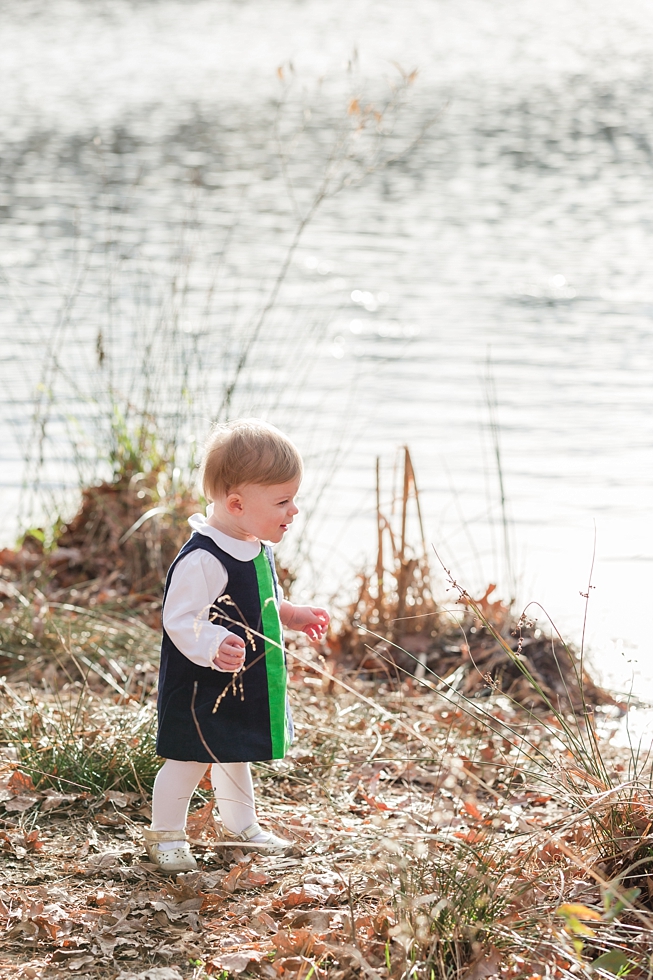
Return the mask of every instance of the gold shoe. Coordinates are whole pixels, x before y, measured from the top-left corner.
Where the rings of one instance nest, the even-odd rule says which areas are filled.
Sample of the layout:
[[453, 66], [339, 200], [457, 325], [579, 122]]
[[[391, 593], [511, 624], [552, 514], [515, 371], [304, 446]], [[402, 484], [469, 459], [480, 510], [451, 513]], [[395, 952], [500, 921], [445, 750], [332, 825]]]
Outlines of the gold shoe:
[[[264, 854], [283, 854], [293, 847], [292, 842], [282, 838], [268, 831], [263, 830], [258, 823], [254, 822], [237, 835], [223, 827], [223, 838], [215, 842], [215, 846], [222, 847], [238, 847], [243, 850], [252, 851]], [[257, 841], [251, 839], [260, 835], [264, 838]]]
[[[197, 870], [197, 864], [186, 838], [185, 831], [157, 831], [143, 828], [143, 833], [145, 849], [151, 862], [157, 866], [163, 873], [173, 874]], [[161, 851], [158, 846], [159, 842], [184, 840], [183, 846]]]

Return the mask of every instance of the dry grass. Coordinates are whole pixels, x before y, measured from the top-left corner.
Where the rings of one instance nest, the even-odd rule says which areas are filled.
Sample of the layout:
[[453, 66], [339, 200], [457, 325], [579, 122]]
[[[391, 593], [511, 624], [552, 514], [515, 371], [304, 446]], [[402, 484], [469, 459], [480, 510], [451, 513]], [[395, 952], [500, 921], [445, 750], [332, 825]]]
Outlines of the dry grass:
[[0, 554], [0, 565], [5, 569], [5, 577], [19, 588], [32, 593], [35, 587], [48, 602], [60, 603], [67, 601], [90, 608], [98, 602], [103, 608], [138, 608], [139, 617], [147, 616], [152, 626], [156, 626], [166, 571], [188, 534], [187, 518], [198, 508], [197, 499], [189, 492], [172, 485], [161, 462], [146, 472], [129, 470], [114, 482], [100, 484], [82, 490], [79, 510], [67, 524], [59, 522], [46, 535], [51, 539], [45, 546], [46, 533], [39, 528], [26, 535], [17, 550], [4, 549]]
[[[156, 575], [144, 530], [154, 515], [126, 534], [147, 513], [130, 477], [119, 494], [111, 487], [85, 493], [79, 515], [44, 552], [28, 541], [5, 562], [0, 620], [2, 772], [0, 778], [0, 834], [5, 874], [0, 896], [5, 976], [50, 978], [64, 971], [90, 978], [115, 978], [166, 965], [188, 979], [244, 974], [289, 980], [364, 976], [400, 980], [483, 980], [488, 977], [650, 976], [653, 794], [649, 761], [611, 748], [608, 721], [618, 715], [609, 697], [592, 686], [577, 655], [560, 640], [539, 644], [501, 603], [475, 599], [461, 588], [456, 647], [449, 619], [433, 597], [427, 552], [410, 550], [408, 507], [419, 502], [410, 456], [406, 450], [400, 504], [387, 519], [379, 512], [378, 559], [342, 629], [322, 655], [299, 646], [289, 653], [298, 740], [286, 761], [256, 767], [261, 817], [295, 841], [294, 854], [282, 859], [222, 853], [214, 847], [215, 827], [207, 785], [202, 787], [189, 826], [202, 870], [167, 882], [145, 859], [139, 831], [150, 820], [149, 795], [157, 765], [153, 737], [158, 632], [146, 622], [157, 610], [157, 596], [126, 586], [130, 575]], [[99, 533], [97, 556], [113, 545], [123, 584], [111, 591], [105, 570], [67, 568], [74, 582], [64, 582], [52, 561], [63, 537]]]
[[455, 613], [437, 601], [432, 585], [431, 564], [436, 555], [427, 547], [415, 474], [409, 450], [405, 446], [398, 485], [385, 510], [382, 505], [380, 468], [377, 460], [377, 555], [374, 571], [361, 574], [356, 596], [343, 618], [343, 624], [332, 644], [335, 655], [350, 667], [358, 667], [369, 676], [396, 678], [408, 671], [420, 678], [428, 677], [437, 689], [454, 689], [470, 697], [502, 690], [510, 699], [530, 707], [582, 714], [590, 706], [616, 704], [610, 694], [597, 686], [585, 670], [580, 654], [553, 632], [549, 637], [525, 616], [517, 616], [510, 605], [492, 598], [496, 587], [491, 583], [483, 596], [475, 600], [450, 577], [451, 592], [459, 604]]
[[[64, 655], [48, 674], [41, 662], [33, 678], [24, 665], [1, 691], [5, 757], [1, 840], [5, 873], [0, 908], [5, 928], [3, 976], [52, 977], [64, 970], [95, 978], [169, 964], [186, 977], [246, 973], [273, 978], [381, 976], [472, 980], [488, 976], [590, 976], [590, 962], [608, 952], [635, 977], [646, 974], [652, 921], [626, 875], [610, 885], [606, 834], [598, 841], [595, 820], [617, 819], [632, 802], [605, 794], [571, 758], [564, 733], [550, 717], [535, 718], [499, 694], [476, 704], [451, 692], [437, 693], [411, 676], [391, 685], [354, 676], [302, 648], [292, 654], [292, 687], [298, 738], [286, 761], [256, 768], [262, 817], [296, 841], [295, 853], [286, 859], [220, 855], [213, 846], [213, 817], [204, 792], [189, 824], [202, 870], [168, 883], [146, 861], [138, 835], [150, 816], [148, 794], [154, 770], [148, 726], [153, 718], [151, 661], [132, 656], [119, 662], [126, 679], [138, 675], [142, 682], [124, 681], [122, 696], [96, 673], [93, 687], [66, 674]], [[628, 783], [627, 759], [601, 743], [606, 771]], [[648, 828], [630, 823], [628, 846], [646, 847]], [[64, 777], [53, 752], [76, 745]], [[638, 805], [643, 813], [650, 803], [640, 779]], [[158, 636], [144, 627], [151, 655]], [[623, 856], [625, 835], [611, 835]]]

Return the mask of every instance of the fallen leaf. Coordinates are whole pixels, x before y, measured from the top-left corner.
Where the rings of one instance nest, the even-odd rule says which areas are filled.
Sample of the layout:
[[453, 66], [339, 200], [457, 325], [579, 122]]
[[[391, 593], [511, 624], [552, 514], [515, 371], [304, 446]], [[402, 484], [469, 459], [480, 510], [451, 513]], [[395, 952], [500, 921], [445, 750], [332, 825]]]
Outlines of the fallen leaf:
[[215, 829], [213, 814], [214, 814], [214, 805], [212, 801], [208, 802], [188, 816], [187, 823], [187, 828], [189, 836], [198, 840], [205, 831], [209, 831], [213, 836], [217, 836]]
[[485, 839], [487, 835], [483, 830], [471, 830], [467, 832], [458, 831], [453, 834], [454, 837], [463, 841], [469, 844], [474, 844]]
[[[200, 909], [202, 904], [202, 899], [198, 897], [193, 901], [183, 903], [184, 907], [179, 906], [162, 900], [156, 900], [151, 902], [151, 907], [156, 911], [162, 911], [171, 922], [186, 918], [189, 911], [195, 911]], [[194, 904], [194, 908], [188, 908]]]
[[121, 971], [116, 980], [182, 980], [182, 976], [176, 968], [168, 967], [152, 967], [138, 974], [128, 971]]
[[107, 791], [104, 796], [105, 802], [110, 802], [117, 806], [123, 808], [136, 799], [139, 798], [139, 794], [133, 793], [126, 793], [118, 791]]
[[249, 950], [243, 950], [234, 952], [222, 954], [212, 960], [212, 965], [216, 965], [220, 968], [236, 975], [242, 973], [252, 961], [257, 962], [262, 958], [263, 954], [257, 951]]
[[322, 903], [327, 904], [337, 898], [337, 894], [314, 884], [305, 884], [300, 887], [292, 889], [273, 902], [272, 904], [274, 908], [281, 908], [290, 909], [299, 905]]
[[4, 805], [7, 812], [24, 812], [34, 806], [42, 798], [37, 794], [23, 794], [13, 797], [12, 799], [5, 801]]
[[384, 802], [371, 794], [367, 793], [361, 789], [358, 795], [372, 808], [381, 811], [389, 811], [393, 809]]
[[337, 913], [332, 909], [313, 909], [303, 911], [294, 915], [290, 922], [291, 928], [295, 929], [303, 927], [307, 927], [312, 930], [315, 934], [326, 934], [330, 929], [330, 925], [332, 920]]
[[559, 906], [555, 911], [556, 914], [566, 917], [571, 916], [582, 919], [587, 919], [600, 921], [601, 915], [595, 910], [581, 904], [571, 904], [567, 903]]
[[477, 820], [481, 820], [482, 816], [478, 808], [474, 802], [470, 800], [466, 800], [463, 805], [465, 812]]
[[341, 944], [337, 946], [333, 944], [326, 944], [326, 947], [339, 962], [342, 961], [351, 969], [357, 967], [371, 980], [378, 980], [380, 974], [373, 969], [362, 954], [358, 948], [348, 944]]
[[207, 893], [201, 895], [201, 900], [202, 904], [198, 910], [204, 913], [218, 910], [224, 908], [225, 900], [224, 896], [216, 893]]
[[309, 956], [313, 954], [320, 955], [326, 951], [326, 947], [312, 930], [303, 928], [292, 931], [280, 931], [270, 939], [277, 950], [278, 955], [294, 955]]
[[566, 856], [555, 841], [556, 840], [551, 840], [539, 848], [538, 847], [536, 854], [541, 863], [546, 864], [563, 860], [566, 860]]
[[227, 875], [222, 882], [222, 888], [229, 893], [233, 893], [235, 891], [239, 878], [246, 874], [248, 870], [247, 866], [243, 865], [236, 865]]
[[87, 897], [87, 902], [92, 905], [95, 905], [99, 908], [106, 908], [115, 904], [118, 899], [116, 895], [99, 888], [97, 891], [90, 893]]
[[60, 963], [68, 963], [70, 969], [70, 963], [81, 958], [88, 954], [88, 951], [81, 950], [75, 946], [74, 948], [70, 949], [62, 948], [55, 950], [52, 956], [52, 961]]
[[112, 850], [99, 853], [90, 857], [88, 861], [89, 866], [94, 869], [105, 869], [115, 867], [119, 865], [123, 856], [120, 851]]
[[276, 973], [284, 976], [288, 978], [299, 976], [299, 971], [306, 966], [306, 959], [302, 957], [298, 956], [296, 957], [284, 957], [280, 959], [275, 959], [274, 966]]
[[238, 887], [261, 887], [269, 884], [270, 880], [269, 876], [265, 872], [248, 869], [247, 875], [239, 880]]
[[336, 872], [324, 872], [322, 873], [306, 875], [305, 879], [305, 883], [316, 884], [328, 887], [339, 885], [343, 882], [341, 878]]
[[489, 977], [499, 975], [500, 967], [503, 961], [503, 955], [495, 947], [491, 947], [468, 967], [463, 976], [462, 980], [484, 980]]
[[38, 852], [44, 847], [43, 843], [39, 838], [39, 829], [35, 829], [18, 838], [19, 843], [28, 852]]
[[626, 970], [630, 965], [630, 960], [621, 950], [613, 949], [601, 955], [590, 964], [590, 969], [594, 970], [601, 969], [616, 976]]
[[177, 904], [200, 897], [199, 888], [202, 882], [202, 875], [198, 872], [191, 872], [180, 878], [178, 883], [166, 882], [166, 889], [173, 897]]
[[387, 914], [380, 912], [375, 915], [369, 915], [356, 919], [356, 927], [357, 933], [361, 933], [371, 939], [378, 937], [385, 939], [389, 937], [392, 924]]
[[78, 795], [60, 793], [55, 790], [49, 789], [44, 791], [45, 799], [42, 800], [40, 808], [41, 812], [45, 812], [74, 802], [79, 799]]
[[103, 813], [98, 814], [95, 819], [97, 823], [103, 826], [115, 827], [124, 825], [127, 819], [120, 813], [116, 812], [116, 813], [107, 814]]
[[31, 776], [17, 769], [12, 774], [7, 783], [7, 787], [14, 795], [18, 795], [36, 791]]
[[260, 911], [252, 918], [252, 926], [260, 931], [259, 925], [264, 930], [264, 934], [268, 932], [275, 934], [278, 930], [278, 926], [274, 919], [265, 911]]
[[209, 792], [213, 791], [212, 790], [211, 771], [208, 767], [206, 771], [198, 785], [197, 789]]
[[72, 971], [77, 971], [96, 962], [96, 958], [90, 955], [86, 955], [81, 957], [70, 960], [68, 964], [68, 969]]

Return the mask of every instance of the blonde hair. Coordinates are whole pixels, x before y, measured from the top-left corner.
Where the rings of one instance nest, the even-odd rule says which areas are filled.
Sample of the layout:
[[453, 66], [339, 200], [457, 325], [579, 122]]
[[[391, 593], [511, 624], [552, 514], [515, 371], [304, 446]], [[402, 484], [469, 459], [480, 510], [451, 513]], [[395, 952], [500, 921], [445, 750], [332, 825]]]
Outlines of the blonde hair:
[[300, 454], [290, 439], [272, 425], [257, 419], [240, 419], [218, 425], [214, 428], [206, 444], [200, 469], [199, 482], [205, 499], [211, 501], [220, 496], [226, 495], [235, 488], [250, 484], [267, 486], [289, 482], [302, 477], [303, 467]]

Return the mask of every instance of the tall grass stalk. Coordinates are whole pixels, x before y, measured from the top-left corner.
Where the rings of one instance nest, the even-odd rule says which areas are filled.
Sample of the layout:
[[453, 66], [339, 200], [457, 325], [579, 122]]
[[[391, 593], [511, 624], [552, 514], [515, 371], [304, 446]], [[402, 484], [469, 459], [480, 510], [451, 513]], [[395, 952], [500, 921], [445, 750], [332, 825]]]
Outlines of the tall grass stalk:
[[[457, 582], [434, 548], [435, 553], [445, 573], [450, 584], [458, 593], [459, 601], [472, 610], [476, 617], [510, 660], [523, 675], [555, 719], [568, 741], [568, 747], [577, 762], [590, 774], [595, 778], [606, 779], [607, 775], [604, 761], [599, 750], [596, 734], [591, 723], [591, 716], [583, 693], [583, 677], [569, 648], [561, 634], [553, 624], [553, 628], [569, 659], [577, 685], [582, 697], [584, 710], [582, 718], [573, 717], [573, 721], [553, 703], [518, 651], [514, 651], [487, 616], [480, 604]], [[529, 607], [540, 604], [531, 602], [522, 615], [523, 621]], [[562, 671], [559, 671], [566, 688], [567, 681]], [[552, 656], [557, 657], [552, 646]]]
[[485, 397], [497, 477], [498, 481], [501, 516], [504, 560], [506, 579], [512, 598], [516, 591], [516, 582], [512, 554], [510, 524], [500, 441], [500, 429], [498, 417], [498, 404], [495, 381], [492, 371], [491, 357], [488, 352], [484, 385]]

